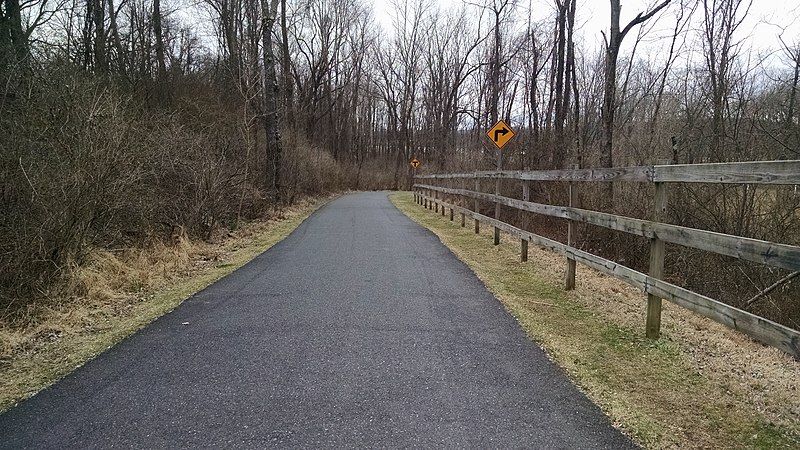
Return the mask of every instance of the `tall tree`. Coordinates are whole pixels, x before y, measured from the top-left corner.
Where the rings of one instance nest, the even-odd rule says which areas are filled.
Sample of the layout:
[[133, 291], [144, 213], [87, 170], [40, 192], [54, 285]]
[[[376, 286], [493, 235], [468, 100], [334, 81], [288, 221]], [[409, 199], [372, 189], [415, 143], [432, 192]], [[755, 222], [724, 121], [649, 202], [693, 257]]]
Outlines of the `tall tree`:
[[605, 65], [605, 82], [602, 113], [603, 129], [603, 147], [600, 164], [605, 167], [613, 167], [613, 149], [614, 119], [616, 107], [617, 72], [617, 65], [620, 48], [625, 37], [632, 28], [648, 20], [668, 5], [671, 0], [665, 0], [648, 12], [641, 12], [622, 29], [620, 25], [621, 5], [620, 0], [610, 0], [611, 12], [610, 29], [607, 37], [604, 32], [606, 58]]
[[263, 109], [262, 113], [268, 156], [271, 163], [271, 176], [273, 195], [276, 202], [282, 202], [281, 187], [281, 166], [283, 154], [279, 126], [278, 95], [279, 94], [273, 40], [273, 30], [277, 15], [279, 0], [261, 0], [262, 14], [262, 55], [264, 70]]
[[786, 128], [793, 126], [795, 117], [795, 112], [797, 97], [798, 85], [800, 82], [800, 41], [790, 45], [780, 39], [786, 56], [792, 64], [792, 78], [789, 85], [789, 93], [787, 101], [787, 110], [784, 123]]
[[164, 40], [162, 28], [162, 16], [160, 0], [153, 0], [153, 29], [155, 40], [155, 47], [157, 67], [157, 78], [160, 80], [164, 80], [166, 73], [166, 69], [164, 45]]
[[92, 14], [92, 19], [94, 31], [93, 50], [95, 70], [101, 73], [108, 73], [108, 68], [106, 43], [105, 14], [105, 0], [89, 0], [92, 4], [91, 10]]
[[725, 112], [732, 89], [731, 82], [733, 67], [740, 48], [739, 43], [734, 38], [734, 34], [743, 23], [752, 5], [752, 1], [738, 0], [703, 0], [704, 17], [703, 26], [703, 45], [709, 90], [708, 95], [711, 105], [712, 115], [711, 158], [716, 161], [722, 161], [726, 158], [725, 141], [726, 129]]
[[571, 90], [571, 78], [573, 74], [574, 56], [574, 48], [573, 37], [575, 17], [575, 0], [556, 0], [557, 13], [556, 28], [556, 45], [555, 52], [556, 58], [554, 95], [555, 105], [554, 127], [555, 139], [555, 145], [551, 147], [551, 165], [556, 168], [562, 168], [566, 152], [565, 127], [569, 109]]
[[294, 128], [293, 82], [291, 72], [290, 52], [287, 19], [287, 0], [280, 0], [281, 4], [281, 19], [280, 23], [281, 31], [282, 58], [281, 63], [283, 99], [285, 110], [285, 122], [290, 129]]
[[[116, 69], [123, 75], [127, 75], [127, 70], [126, 51], [123, 46], [117, 22], [117, 18], [118, 12], [115, 8], [113, 0], [107, 0], [109, 21], [109, 30], [112, 40], [112, 44], [116, 54]], [[156, 4], [159, 2], [156, 0]]]
[[21, 13], [21, 6], [19, 0], [5, 0], [0, 6], [0, 52], [2, 52], [3, 63], [12, 63], [14, 60], [21, 61], [27, 52], [27, 42], [23, 29]]

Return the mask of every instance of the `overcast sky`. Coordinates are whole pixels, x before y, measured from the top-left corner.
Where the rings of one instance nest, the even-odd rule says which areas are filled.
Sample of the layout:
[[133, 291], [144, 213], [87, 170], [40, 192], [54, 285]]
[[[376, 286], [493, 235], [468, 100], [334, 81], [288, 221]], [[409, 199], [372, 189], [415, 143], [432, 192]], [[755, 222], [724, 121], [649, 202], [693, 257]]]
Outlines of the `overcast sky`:
[[[764, 57], [781, 48], [778, 36], [782, 34], [787, 42], [797, 41], [800, 37], [800, 0], [753, 0], [752, 7], [737, 37], [744, 40], [745, 45], [754, 51], [753, 57]], [[608, 30], [610, 11], [608, 0], [578, 0], [576, 25], [579, 29], [577, 39], [580, 48], [586, 51], [602, 48], [601, 30]], [[658, 57], [661, 48], [667, 46], [674, 22], [676, 11], [682, 0], [672, 0], [672, 4], [659, 15], [657, 22], [651, 22], [652, 28], [637, 52], [638, 57]], [[171, 0], [172, 12], [182, 21], [196, 24], [195, 30], [210, 47], [215, 45], [214, 31], [210, 28], [208, 9], [191, 0]], [[554, 15], [553, 0], [517, 0], [517, 25], [521, 27], [527, 23], [529, 9], [534, 21], [550, 18]], [[383, 28], [382, 37], [391, 36], [392, 28], [393, 0], [362, 0], [367, 5], [372, 5], [376, 25]], [[622, 0], [622, 25], [654, 4], [657, 0]], [[464, 6], [463, 0], [429, 0], [443, 10]], [[694, 29], [689, 31], [692, 39], [698, 36], [699, 22], [702, 18], [702, 11], [698, 10], [694, 16]], [[630, 49], [634, 40], [631, 35], [625, 42], [623, 52]], [[767, 66], [774, 66], [775, 59], [768, 60]], [[470, 0], [470, 3], [478, 3], [484, 0]], [[204, 19], [198, 23], [197, 13]]]
[[[754, 0], [740, 34], [739, 39], [747, 37], [746, 41], [758, 52], [762, 53], [779, 48], [778, 34], [784, 33], [784, 39], [790, 42], [800, 38], [800, 0]], [[601, 30], [608, 30], [610, 18], [609, 0], [577, 0], [576, 26], [580, 27], [579, 33], [584, 43], [590, 46], [595, 45], [599, 47], [602, 43]], [[522, 26], [527, 20], [527, 10], [532, 11], [533, 20], [544, 19], [553, 16], [553, 0], [518, 0], [519, 20]], [[680, 4], [680, 0], [673, 0], [672, 4], [660, 16], [648, 38], [655, 41], [669, 34], [674, 23], [675, 8]], [[642, 11], [646, 11], [648, 7], [656, 3], [655, 0], [622, 0], [622, 26]], [[373, 0], [376, 21], [388, 32], [392, 30], [391, 3], [385, 0]], [[431, 0], [443, 9], [458, 7], [464, 3], [460, 0]], [[702, 11], [698, 11], [695, 18], [700, 20]], [[626, 44], [632, 45], [633, 39], [628, 38]]]

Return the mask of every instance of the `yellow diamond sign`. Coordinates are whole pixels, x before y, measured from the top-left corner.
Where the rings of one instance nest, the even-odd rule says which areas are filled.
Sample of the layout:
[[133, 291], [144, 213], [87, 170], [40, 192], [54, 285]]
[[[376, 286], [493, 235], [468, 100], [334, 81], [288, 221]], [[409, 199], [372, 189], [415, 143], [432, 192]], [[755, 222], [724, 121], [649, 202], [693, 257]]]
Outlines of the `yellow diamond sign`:
[[515, 132], [502, 120], [500, 120], [492, 127], [486, 133], [490, 140], [500, 149], [501, 149], [515, 136]]

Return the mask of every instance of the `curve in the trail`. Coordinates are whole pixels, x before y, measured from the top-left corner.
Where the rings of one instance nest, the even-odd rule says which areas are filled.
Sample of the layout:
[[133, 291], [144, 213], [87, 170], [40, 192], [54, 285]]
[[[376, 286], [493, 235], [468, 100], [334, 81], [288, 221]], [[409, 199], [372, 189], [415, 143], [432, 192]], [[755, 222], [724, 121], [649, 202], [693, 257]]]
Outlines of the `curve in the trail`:
[[476, 276], [428, 231], [411, 221], [391, 204], [384, 192], [345, 195], [316, 212], [283, 241], [57, 383], [0, 416], [0, 448], [173, 447], [396, 447], [418, 446], [572, 448], [621, 448], [633, 446], [525, 334]]

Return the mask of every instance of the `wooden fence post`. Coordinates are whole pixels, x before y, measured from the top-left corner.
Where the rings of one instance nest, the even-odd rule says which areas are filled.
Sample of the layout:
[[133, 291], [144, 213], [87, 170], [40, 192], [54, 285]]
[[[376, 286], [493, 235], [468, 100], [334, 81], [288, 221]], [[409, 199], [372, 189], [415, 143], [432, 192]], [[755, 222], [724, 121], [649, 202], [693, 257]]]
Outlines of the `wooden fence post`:
[[[648, 294], [646, 326], [646, 337], [653, 339], [658, 339], [660, 332], [661, 313], [662, 305], [662, 299], [652, 294]], [[651, 239], [650, 252], [649, 275], [654, 278], [661, 279], [663, 276], [665, 253], [665, 243], [656, 235]], [[666, 184], [661, 182], [655, 182], [654, 208], [653, 219], [654, 222], [663, 222], [666, 216], [667, 200]]]
[[[461, 195], [459, 199], [459, 204], [462, 208], [466, 208], [466, 196]], [[460, 187], [465, 190], [467, 189], [467, 180], [463, 178], [460, 184]], [[465, 214], [463, 211], [461, 214], [461, 226], [465, 228]]]
[[439, 211], [439, 200], [440, 196], [438, 191], [434, 191], [434, 195], [435, 199], [434, 201], [435, 209], [435, 213], [438, 213]]
[[[496, 225], [494, 228], [494, 236], [493, 241], [494, 245], [500, 245], [500, 230]], [[497, 178], [495, 181], [495, 195], [499, 196], [500, 194], [501, 182], [501, 178]], [[496, 220], [500, 220], [500, 204], [497, 202], [495, 202], [495, 212], [494, 217]], [[498, 170], [500, 170], [499, 165], [498, 166]]]
[[[520, 258], [521, 262], [528, 262], [528, 247], [529, 243], [527, 239], [521, 237], [521, 247]], [[530, 186], [528, 181], [523, 181], [523, 186], [522, 184], [523, 191], [522, 193], [523, 201], [530, 201]]]
[[[480, 225], [479, 221], [476, 217], [474, 220], [474, 230], [475, 234], [478, 234], [480, 229]], [[475, 181], [474, 186], [475, 184], [475, 192], [480, 192], [480, 180], [476, 173]], [[477, 198], [474, 201], [474, 207], [473, 209], [475, 213], [479, 213], [479, 202]]]
[[[575, 289], [576, 281], [576, 263], [575, 259], [568, 256], [567, 259], [567, 266], [565, 280], [565, 290], [571, 290]], [[567, 240], [567, 245], [571, 247], [574, 245], [575, 235], [575, 226], [574, 221], [570, 220], [568, 221]], [[568, 206], [573, 207], [575, 202], [574, 187], [573, 182], [569, 182], [568, 187]], [[574, 165], [572, 169], [578, 169]]]

